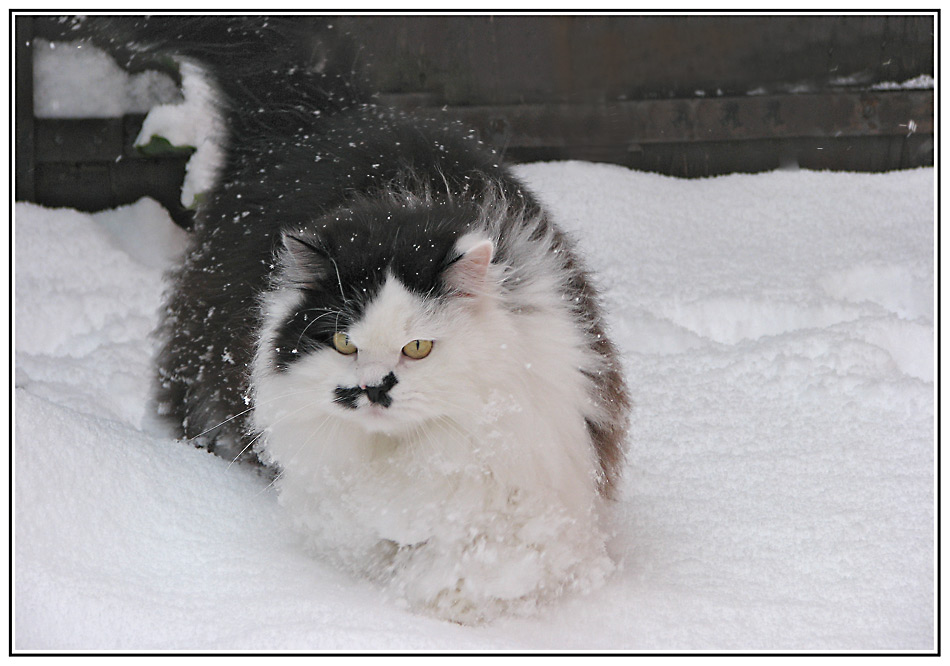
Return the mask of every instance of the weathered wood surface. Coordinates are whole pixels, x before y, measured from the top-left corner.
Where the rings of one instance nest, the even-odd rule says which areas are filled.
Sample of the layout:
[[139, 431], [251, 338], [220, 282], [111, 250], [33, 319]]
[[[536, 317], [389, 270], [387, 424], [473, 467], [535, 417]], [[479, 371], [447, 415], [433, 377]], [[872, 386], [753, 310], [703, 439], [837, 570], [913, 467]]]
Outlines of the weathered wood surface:
[[460, 105], [614, 101], [696, 96], [697, 90], [710, 96], [741, 96], [755, 90], [778, 93], [889, 81], [901, 82], [922, 74], [934, 74], [934, 15], [872, 16], [846, 14], [835, 16], [413, 16], [341, 16], [338, 27], [351, 32], [361, 45], [358, 64], [366, 69], [375, 88], [385, 92], [426, 93], [434, 103]]
[[[794, 165], [817, 169], [879, 171], [933, 164], [934, 90], [869, 90], [877, 82], [899, 82], [934, 71], [934, 15], [847, 16], [339, 16], [332, 20], [361, 45], [354, 65], [362, 68], [381, 101], [466, 123], [513, 161], [576, 159], [608, 162], [683, 177], [759, 171]], [[189, 217], [177, 201], [187, 156], [144, 157], [130, 145], [141, 125], [141, 115], [121, 119], [59, 120], [33, 119], [29, 42], [34, 34], [56, 39], [58, 26], [52, 17], [16, 17], [16, 198], [92, 210], [125, 204], [147, 194], [159, 199], [182, 222]]]

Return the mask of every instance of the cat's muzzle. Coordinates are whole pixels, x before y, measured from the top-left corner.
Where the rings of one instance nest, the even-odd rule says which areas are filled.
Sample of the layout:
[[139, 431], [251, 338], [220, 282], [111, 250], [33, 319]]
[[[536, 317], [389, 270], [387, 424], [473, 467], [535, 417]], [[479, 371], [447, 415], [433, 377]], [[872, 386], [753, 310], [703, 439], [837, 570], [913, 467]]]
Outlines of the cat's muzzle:
[[365, 393], [370, 403], [379, 405], [388, 408], [392, 403], [392, 399], [388, 392], [399, 382], [394, 373], [390, 372], [378, 385], [359, 387], [336, 387], [335, 392], [335, 402], [345, 407], [353, 409], [358, 408], [357, 401], [360, 395]]

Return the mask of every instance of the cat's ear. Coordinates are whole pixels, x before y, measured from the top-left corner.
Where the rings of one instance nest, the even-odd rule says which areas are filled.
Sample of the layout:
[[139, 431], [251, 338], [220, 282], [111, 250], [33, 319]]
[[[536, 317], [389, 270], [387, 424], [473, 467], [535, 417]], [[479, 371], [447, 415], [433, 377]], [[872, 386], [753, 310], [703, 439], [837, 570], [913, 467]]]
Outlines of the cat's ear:
[[458, 294], [464, 296], [474, 296], [485, 292], [487, 284], [489, 267], [494, 254], [494, 245], [491, 240], [481, 237], [465, 236], [456, 243], [456, 250], [460, 254], [445, 270], [443, 276], [444, 281]]
[[283, 248], [282, 259], [286, 277], [298, 286], [305, 287], [313, 287], [320, 283], [327, 275], [327, 263], [328, 259], [325, 252], [320, 248], [318, 242], [303, 232], [292, 232], [284, 231], [282, 235]]

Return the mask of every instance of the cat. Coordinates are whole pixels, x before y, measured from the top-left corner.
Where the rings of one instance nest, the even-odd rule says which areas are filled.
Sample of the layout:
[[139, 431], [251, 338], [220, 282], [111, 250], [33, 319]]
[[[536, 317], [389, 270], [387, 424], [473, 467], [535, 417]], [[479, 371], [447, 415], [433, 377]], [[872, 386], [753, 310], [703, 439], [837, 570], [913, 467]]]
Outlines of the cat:
[[486, 622], [503, 613], [524, 613], [569, 590], [587, 590], [601, 584], [612, 569], [601, 516], [619, 481], [624, 462], [629, 403], [617, 352], [607, 336], [598, 295], [571, 241], [493, 150], [460, 125], [381, 107], [362, 91], [349, 40], [325, 20], [263, 17], [112, 18], [84, 25], [98, 41], [133, 53], [175, 53], [183, 75], [209, 92], [218, 133], [209, 182], [197, 212], [189, 252], [171, 277], [159, 333], [157, 401], [182, 437], [231, 460], [257, 461], [274, 471], [278, 496], [312, 551], [357, 574], [370, 577], [416, 611], [463, 623]]

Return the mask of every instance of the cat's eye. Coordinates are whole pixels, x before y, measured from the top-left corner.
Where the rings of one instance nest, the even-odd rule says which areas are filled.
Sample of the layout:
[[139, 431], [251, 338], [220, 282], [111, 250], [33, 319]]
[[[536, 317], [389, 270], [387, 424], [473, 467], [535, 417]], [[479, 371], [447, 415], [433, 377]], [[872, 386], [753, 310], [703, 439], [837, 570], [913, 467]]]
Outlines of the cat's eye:
[[356, 346], [352, 343], [347, 335], [341, 332], [336, 332], [333, 337], [333, 343], [334, 347], [339, 353], [347, 355], [354, 354], [357, 350]]
[[414, 340], [402, 347], [402, 352], [408, 357], [414, 359], [422, 359], [429, 355], [433, 347], [433, 341], [429, 340]]

